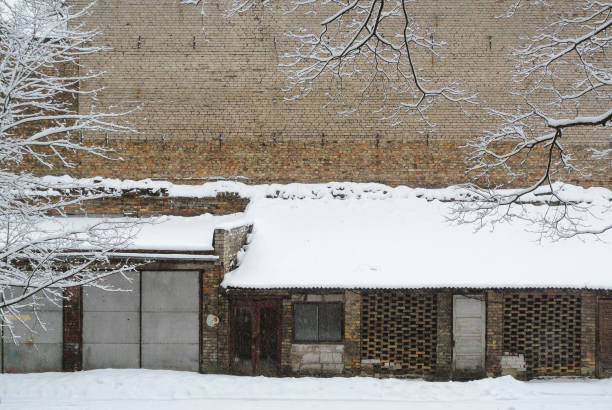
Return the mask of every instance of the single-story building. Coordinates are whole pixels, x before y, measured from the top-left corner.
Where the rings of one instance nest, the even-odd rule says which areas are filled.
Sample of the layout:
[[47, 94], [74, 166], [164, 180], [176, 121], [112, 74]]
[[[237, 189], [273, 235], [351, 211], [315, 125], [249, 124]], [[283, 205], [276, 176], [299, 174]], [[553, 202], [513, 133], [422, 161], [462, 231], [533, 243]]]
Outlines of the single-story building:
[[[461, 379], [509, 374], [522, 378], [549, 376], [612, 377], [612, 278], [609, 242], [587, 238], [552, 243], [540, 241], [521, 224], [501, 224], [475, 232], [472, 225], [451, 225], [446, 219], [453, 194], [450, 190], [417, 190], [404, 187], [392, 188], [374, 184], [345, 184], [250, 186], [233, 183], [218, 183], [186, 188], [171, 187], [176, 196], [213, 197], [219, 192], [234, 192], [229, 201], [250, 199], [247, 209], [229, 215], [171, 216], [142, 230], [129, 249], [118, 251], [114, 257], [140, 259], [146, 263], [129, 278], [110, 278], [108, 283], [123, 291], [109, 292], [94, 288], [72, 289], [63, 306], [45, 306], [38, 313], [49, 329], [45, 332], [23, 332], [21, 343], [15, 344], [4, 337], [1, 370], [5, 372], [94, 369], [108, 367], [180, 369], [210, 373], [281, 376], [330, 376], [423, 377], [429, 379]], [[601, 190], [596, 193], [612, 198], [610, 191]]]

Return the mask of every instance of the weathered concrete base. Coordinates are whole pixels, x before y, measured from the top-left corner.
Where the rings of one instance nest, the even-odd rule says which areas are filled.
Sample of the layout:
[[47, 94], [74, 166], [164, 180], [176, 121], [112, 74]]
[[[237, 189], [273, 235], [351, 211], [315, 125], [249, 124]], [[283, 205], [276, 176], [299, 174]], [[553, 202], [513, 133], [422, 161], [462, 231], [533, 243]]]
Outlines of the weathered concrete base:
[[291, 347], [291, 370], [297, 375], [338, 375], [342, 374], [344, 367], [344, 344], [293, 344]]

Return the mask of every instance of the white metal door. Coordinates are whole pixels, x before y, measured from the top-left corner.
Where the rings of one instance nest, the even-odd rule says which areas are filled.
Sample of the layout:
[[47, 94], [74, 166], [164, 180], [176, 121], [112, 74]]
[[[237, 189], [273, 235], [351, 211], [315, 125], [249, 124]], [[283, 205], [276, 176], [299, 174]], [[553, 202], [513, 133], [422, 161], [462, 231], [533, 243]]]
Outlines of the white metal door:
[[473, 373], [484, 372], [486, 346], [485, 341], [486, 311], [486, 307], [483, 295], [454, 295], [453, 300], [453, 366], [456, 372], [465, 372]]

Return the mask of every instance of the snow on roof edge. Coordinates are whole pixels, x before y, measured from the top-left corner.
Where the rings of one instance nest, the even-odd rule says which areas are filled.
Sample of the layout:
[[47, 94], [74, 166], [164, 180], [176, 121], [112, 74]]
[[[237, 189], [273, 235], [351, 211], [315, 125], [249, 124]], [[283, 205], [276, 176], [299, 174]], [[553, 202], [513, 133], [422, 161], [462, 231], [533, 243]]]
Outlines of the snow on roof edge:
[[[101, 188], [122, 191], [129, 191], [137, 189], [146, 189], [153, 193], [165, 191], [169, 197], [192, 197], [196, 198], [213, 197], [221, 193], [234, 193], [244, 198], [252, 199], [267, 198], [277, 198], [289, 200], [300, 199], [322, 199], [326, 198], [343, 199], [378, 199], [415, 197], [430, 200], [451, 201], [469, 198], [473, 193], [460, 186], [455, 185], [444, 188], [416, 188], [400, 185], [394, 187], [378, 183], [352, 182], [333, 182], [310, 184], [303, 183], [250, 185], [238, 181], [221, 180], [192, 185], [175, 184], [166, 180], [145, 179], [141, 180], [125, 180], [99, 177], [87, 178], [75, 178], [66, 175], [62, 176], [45, 176], [40, 179], [52, 189], [81, 188]], [[585, 187], [557, 182], [554, 187], [566, 200], [575, 202], [598, 203], [612, 203], [612, 190], [602, 187]], [[545, 187], [526, 196], [525, 201], [543, 204], [549, 197], [541, 194], [548, 188]], [[506, 189], [499, 192], [510, 192], [514, 190]]]

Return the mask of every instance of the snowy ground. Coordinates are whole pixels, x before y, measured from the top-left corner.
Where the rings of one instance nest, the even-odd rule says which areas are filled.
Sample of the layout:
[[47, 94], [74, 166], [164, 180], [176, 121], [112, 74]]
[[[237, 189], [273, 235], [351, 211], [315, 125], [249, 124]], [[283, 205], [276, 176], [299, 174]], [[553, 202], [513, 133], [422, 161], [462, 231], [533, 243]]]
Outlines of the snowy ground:
[[18, 375], [0, 374], [0, 409], [144, 409], [148, 410], [161, 409], [288, 409], [292, 410], [339, 409], [443, 409], [476, 410], [587, 409], [591, 410], [612, 409], [612, 380], [560, 380], [520, 382], [508, 377], [463, 383], [456, 382], [436, 383], [408, 380], [361, 378], [302, 379], [201, 375], [197, 373], [142, 370], [96, 370], [77, 373], [51, 373]]

